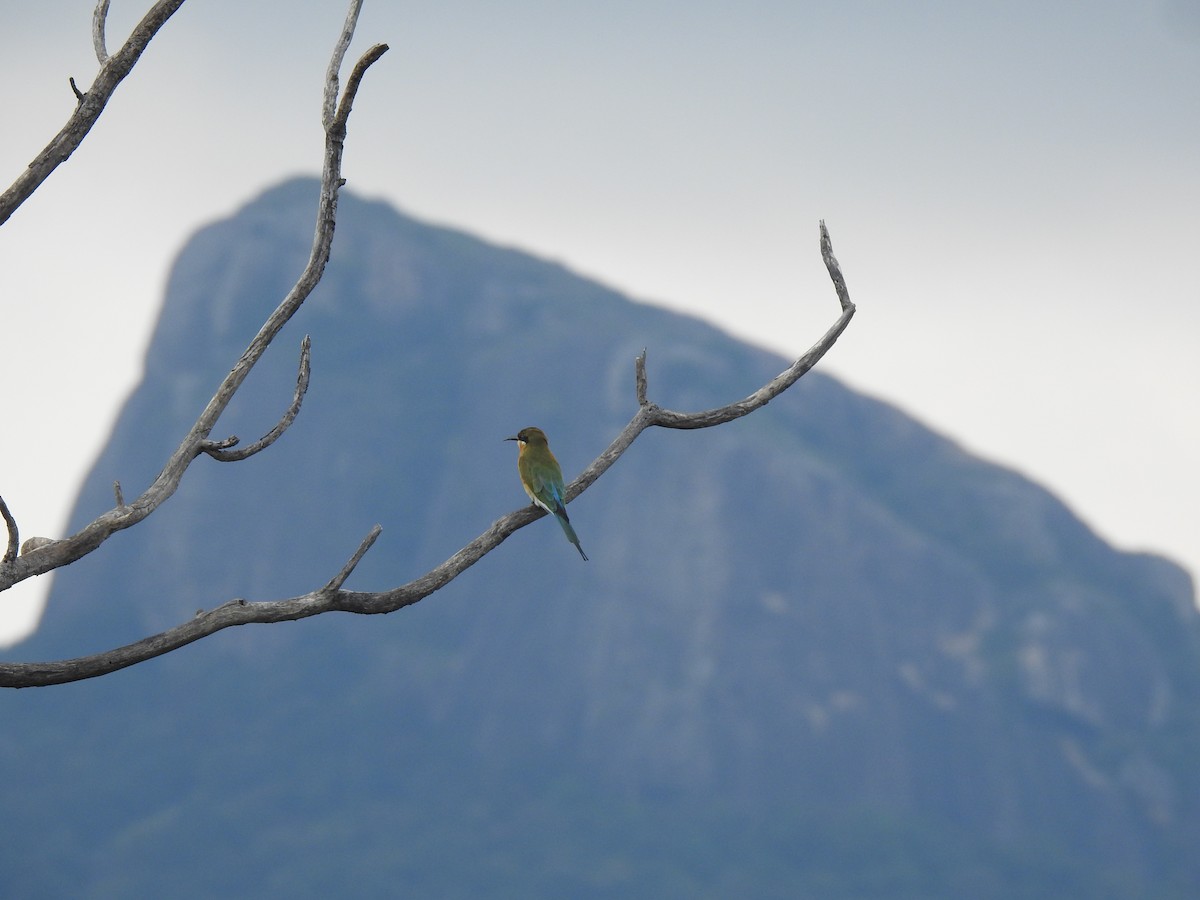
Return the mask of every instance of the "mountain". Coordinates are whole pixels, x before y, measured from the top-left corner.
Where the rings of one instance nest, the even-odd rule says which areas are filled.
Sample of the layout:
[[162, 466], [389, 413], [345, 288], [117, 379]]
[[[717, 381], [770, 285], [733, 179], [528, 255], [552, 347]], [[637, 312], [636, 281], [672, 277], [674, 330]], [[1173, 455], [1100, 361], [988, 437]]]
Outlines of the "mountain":
[[[160, 659], [90, 682], [0, 694], [0, 760], [9, 779], [1, 802], [0, 893], [16, 897], [688, 897], [937, 898], [1192, 897], [1200, 884], [1200, 624], [1187, 575], [1165, 559], [1114, 551], [1043, 487], [972, 455], [898, 411], [814, 371], [766, 409], [723, 427], [695, 432], [649, 432], [570, 509], [590, 563], [545, 519], [522, 530], [443, 591], [389, 617], [328, 615], [296, 623], [230, 629]], [[634, 412], [633, 357], [647, 347], [651, 398], [674, 409], [702, 409], [744, 396], [787, 364], [702, 322], [636, 302], [552, 263], [405, 217], [390, 207], [345, 193], [327, 277], [256, 369], [215, 433], [257, 438], [290, 400], [301, 336], [313, 335], [313, 382], [297, 422], [271, 450], [236, 465], [197, 459], [175, 496], [148, 520], [57, 575], [42, 628], [10, 658], [53, 659], [93, 653], [166, 628], [232, 597], [289, 597], [326, 583], [376, 521], [385, 529], [347, 586], [378, 590], [419, 576], [525, 500], [507, 437], [526, 424], [544, 427], [570, 479], [601, 451]], [[142, 377], [80, 493], [73, 529], [111, 506], [114, 479], [131, 498], [149, 482], [307, 258], [317, 185], [303, 178], [282, 184], [192, 237], [174, 265]]]

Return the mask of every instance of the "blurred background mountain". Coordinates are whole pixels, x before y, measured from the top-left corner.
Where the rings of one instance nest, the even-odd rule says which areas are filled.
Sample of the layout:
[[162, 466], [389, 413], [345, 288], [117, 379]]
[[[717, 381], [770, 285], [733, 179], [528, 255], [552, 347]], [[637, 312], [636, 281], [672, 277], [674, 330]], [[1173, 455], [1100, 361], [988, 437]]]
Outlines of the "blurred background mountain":
[[[1170, 561], [1111, 549], [1043, 487], [973, 456], [899, 412], [814, 371], [765, 410], [716, 430], [648, 433], [570, 509], [590, 561], [584, 564], [551, 521], [534, 522], [437, 595], [390, 617], [329, 615], [302, 622], [229, 630], [158, 660], [87, 683], [2, 694], [0, 890], [7, 896], [729, 897], [1194, 897], [1200, 877], [1200, 625], [1188, 576]], [[651, 399], [675, 409], [699, 409], [741, 398], [788, 364], [700, 321], [635, 302], [552, 263], [405, 217], [387, 205], [343, 194], [333, 258], [323, 282], [252, 375], [213, 436], [259, 437], [290, 399], [301, 336], [313, 335], [313, 382], [297, 423], [271, 450], [234, 466], [198, 459], [174, 498], [149, 520], [58, 575], [41, 629], [8, 658], [63, 659], [130, 642], [238, 595], [255, 601], [301, 594], [327, 581], [377, 521], [385, 531], [347, 586], [375, 590], [410, 580], [450, 555], [500, 515], [525, 503], [507, 436], [529, 424], [545, 428], [569, 480], [605, 447], [634, 411], [633, 357], [647, 347]], [[144, 372], [79, 497], [73, 529], [111, 506], [114, 479], [131, 498], [148, 483], [307, 258], [317, 183], [297, 178], [195, 235], [177, 258]], [[804, 301], [838, 308], [833, 291]]]

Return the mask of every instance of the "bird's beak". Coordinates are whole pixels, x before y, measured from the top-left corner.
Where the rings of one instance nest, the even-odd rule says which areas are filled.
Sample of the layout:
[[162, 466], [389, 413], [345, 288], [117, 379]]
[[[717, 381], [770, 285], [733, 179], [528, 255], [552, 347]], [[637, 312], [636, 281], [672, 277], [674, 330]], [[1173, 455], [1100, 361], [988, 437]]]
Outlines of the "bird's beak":
[[520, 440], [515, 436], [511, 436], [513, 437], [507, 437], [502, 440], [506, 441], [516, 441]]

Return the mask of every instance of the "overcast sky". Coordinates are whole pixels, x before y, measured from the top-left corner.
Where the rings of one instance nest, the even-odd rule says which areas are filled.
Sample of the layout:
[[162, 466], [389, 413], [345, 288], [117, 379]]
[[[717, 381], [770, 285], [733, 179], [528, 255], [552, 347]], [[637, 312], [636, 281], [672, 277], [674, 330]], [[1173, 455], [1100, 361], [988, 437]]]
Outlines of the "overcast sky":
[[[838, 309], [817, 251], [817, 220], [825, 218], [859, 314], [821, 367], [859, 389], [890, 401], [985, 457], [1015, 467], [1049, 487], [1116, 546], [1162, 552], [1200, 571], [1200, 0], [897, 2], [890, 0], [512, 0], [366, 1], [352, 56], [378, 41], [393, 48], [369, 73], [351, 121], [344, 171], [351, 190], [390, 200], [409, 213], [554, 259], [640, 298], [703, 316], [741, 337], [794, 357], [835, 319]], [[171, 260], [195, 228], [231, 212], [270, 184], [320, 167], [319, 109], [323, 74], [345, 11], [341, 0], [191, 0], [161, 32], [81, 148], [0, 231], [1, 380], [6, 389], [0, 489], [27, 535], [62, 536], [73, 497], [137, 379]], [[74, 104], [67, 76], [86, 86], [94, 76], [90, 0], [5, 3], [0, 11], [0, 180], [7, 186], [66, 120]], [[48, 576], [4, 595], [0, 634], [24, 627], [48, 586]], [[108, 42], [114, 51], [151, 0], [112, 0]]]

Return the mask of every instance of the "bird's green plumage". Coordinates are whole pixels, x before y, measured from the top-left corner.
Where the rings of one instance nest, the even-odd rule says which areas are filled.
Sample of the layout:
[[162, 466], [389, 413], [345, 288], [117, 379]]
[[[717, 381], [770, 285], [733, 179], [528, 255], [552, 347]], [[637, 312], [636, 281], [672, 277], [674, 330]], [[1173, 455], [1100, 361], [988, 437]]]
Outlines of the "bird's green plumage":
[[529, 427], [523, 429], [514, 437], [506, 439], [517, 441], [519, 446], [518, 469], [523, 488], [535, 504], [553, 515], [558, 521], [568, 540], [575, 545], [584, 561], [588, 559], [570, 522], [565, 507], [565, 486], [560, 466], [549, 448], [545, 434], [539, 428]]

